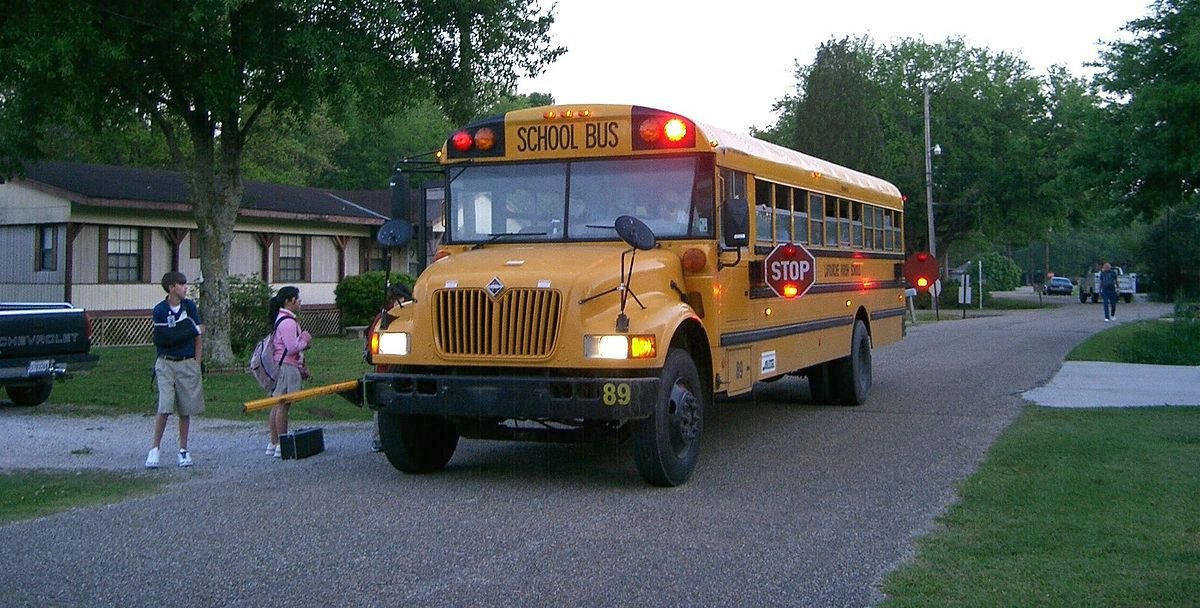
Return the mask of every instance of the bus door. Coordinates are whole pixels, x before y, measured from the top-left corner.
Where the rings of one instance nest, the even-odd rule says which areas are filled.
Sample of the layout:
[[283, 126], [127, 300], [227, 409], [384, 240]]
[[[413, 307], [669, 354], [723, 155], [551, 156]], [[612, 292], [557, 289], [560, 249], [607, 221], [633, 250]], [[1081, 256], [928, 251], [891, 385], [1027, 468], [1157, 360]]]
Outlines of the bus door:
[[753, 344], [745, 342], [746, 331], [751, 328], [749, 292], [750, 288], [749, 213], [749, 203], [746, 193], [747, 175], [722, 167], [719, 171], [719, 195], [721, 208], [720, 261], [716, 279], [717, 303], [716, 329], [713, 343], [719, 345], [720, 354], [714, 363], [720, 381], [715, 390], [732, 395], [751, 390], [755, 379]]

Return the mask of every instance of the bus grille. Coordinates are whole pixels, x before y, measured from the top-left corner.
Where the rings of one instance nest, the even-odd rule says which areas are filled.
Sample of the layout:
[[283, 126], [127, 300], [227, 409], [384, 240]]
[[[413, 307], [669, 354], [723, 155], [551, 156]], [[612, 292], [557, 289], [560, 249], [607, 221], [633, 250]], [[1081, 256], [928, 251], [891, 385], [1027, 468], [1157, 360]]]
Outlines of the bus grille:
[[450, 289], [436, 291], [434, 316], [435, 336], [438, 350], [442, 355], [462, 357], [546, 358], [552, 353], [556, 342], [561, 312], [561, 293], [554, 289], [508, 289], [494, 300], [483, 289]]

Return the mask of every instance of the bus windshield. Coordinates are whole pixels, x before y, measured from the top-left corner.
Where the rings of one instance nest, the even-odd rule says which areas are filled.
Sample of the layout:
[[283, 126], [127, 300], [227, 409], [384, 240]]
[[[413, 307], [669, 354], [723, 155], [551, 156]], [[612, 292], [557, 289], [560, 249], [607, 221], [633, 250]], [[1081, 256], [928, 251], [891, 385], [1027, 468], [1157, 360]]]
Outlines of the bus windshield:
[[493, 165], [471, 165], [461, 169], [450, 184], [449, 214], [447, 218], [448, 242], [477, 243], [498, 240], [505, 242], [534, 242], [576, 240], [618, 240], [613, 226], [617, 217], [629, 214], [645, 222], [659, 239], [712, 237], [713, 229], [713, 159], [709, 156], [636, 158]]

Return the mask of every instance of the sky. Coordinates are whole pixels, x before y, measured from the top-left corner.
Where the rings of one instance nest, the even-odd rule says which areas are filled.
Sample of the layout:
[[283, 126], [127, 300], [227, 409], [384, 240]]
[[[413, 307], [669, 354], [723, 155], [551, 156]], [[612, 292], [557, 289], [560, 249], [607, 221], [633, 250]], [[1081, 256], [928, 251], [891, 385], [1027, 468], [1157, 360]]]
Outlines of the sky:
[[877, 46], [908, 37], [938, 44], [950, 37], [962, 37], [969, 46], [1011, 53], [1025, 59], [1039, 75], [1052, 65], [1061, 65], [1080, 77], [1094, 73], [1083, 64], [1097, 59], [1103, 43], [1124, 39], [1123, 24], [1149, 14], [1148, 0], [909, 0], [835, 0], [828, 2], [782, 0], [558, 0], [551, 32], [553, 43], [569, 50], [536, 78], [520, 80], [518, 93], [550, 93], [558, 103], [611, 103], [643, 105], [680, 113], [690, 118], [738, 132], [770, 127], [775, 121], [772, 105], [794, 89], [796, 64], [810, 65], [820, 43], [849, 36], [869, 36]]

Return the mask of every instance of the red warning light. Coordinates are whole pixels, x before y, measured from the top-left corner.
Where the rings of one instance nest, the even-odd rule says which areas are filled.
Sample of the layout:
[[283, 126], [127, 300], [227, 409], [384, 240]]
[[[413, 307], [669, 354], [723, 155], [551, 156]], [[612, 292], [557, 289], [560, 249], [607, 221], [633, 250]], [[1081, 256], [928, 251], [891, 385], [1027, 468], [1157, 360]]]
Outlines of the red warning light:
[[785, 258], [793, 258], [796, 256], [798, 249], [794, 244], [788, 243], [782, 248], [781, 253]]
[[458, 131], [451, 137], [451, 142], [456, 151], [463, 152], [469, 151], [473, 144], [473, 139], [470, 134], [465, 131]]

